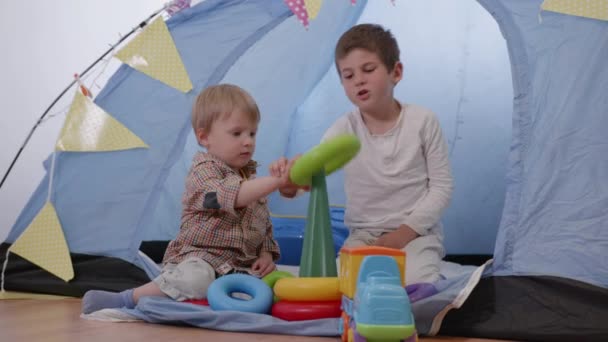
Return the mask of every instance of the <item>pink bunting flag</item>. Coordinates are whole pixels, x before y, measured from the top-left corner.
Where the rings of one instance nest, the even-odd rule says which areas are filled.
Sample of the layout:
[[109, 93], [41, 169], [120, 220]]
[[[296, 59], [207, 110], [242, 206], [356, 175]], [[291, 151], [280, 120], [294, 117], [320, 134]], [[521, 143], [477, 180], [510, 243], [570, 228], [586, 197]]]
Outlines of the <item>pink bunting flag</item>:
[[183, 9], [191, 7], [190, 6], [191, 0], [174, 0], [172, 1], [166, 5], [166, 12], [171, 16], [180, 11]]
[[308, 12], [307, 13], [306, 7], [303, 0], [284, 0], [284, 1], [290, 9], [296, 16], [305, 28], [308, 28], [309, 23]]

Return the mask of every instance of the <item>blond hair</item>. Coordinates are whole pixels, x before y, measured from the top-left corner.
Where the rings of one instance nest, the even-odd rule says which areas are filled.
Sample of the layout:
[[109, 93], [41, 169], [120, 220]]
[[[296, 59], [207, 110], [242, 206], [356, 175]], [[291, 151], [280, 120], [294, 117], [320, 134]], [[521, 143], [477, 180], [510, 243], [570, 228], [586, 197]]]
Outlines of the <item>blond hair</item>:
[[351, 28], [340, 37], [335, 49], [335, 63], [339, 75], [340, 71], [338, 61], [344, 57], [353, 50], [359, 48], [377, 54], [378, 56], [389, 72], [392, 71], [396, 64], [400, 59], [400, 51], [396, 40], [391, 32], [376, 24], [359, 24]]
[[255, 101], [250, 94], [238, 86], [230, 84], [221, 84], [208, 87], [201, 92], [197, 97], [192, 110], [192, 126], [195, 131], [202, 129], [205, 133], [209, 133], [212, 124], [224, 115], [229, 115], [237, 109], [248, 115], [250, 119], [256, 123], [259, 123], [260, 117], [259, 109]]

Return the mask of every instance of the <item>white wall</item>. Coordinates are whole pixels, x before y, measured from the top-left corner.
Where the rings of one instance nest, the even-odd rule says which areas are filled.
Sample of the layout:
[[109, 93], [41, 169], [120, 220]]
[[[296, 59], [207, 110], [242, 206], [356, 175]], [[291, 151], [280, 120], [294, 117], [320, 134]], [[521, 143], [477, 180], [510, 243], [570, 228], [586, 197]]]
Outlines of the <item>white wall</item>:
[[[84, 70], [123, 36], [169, 0], [52, 0], [31, 0], [27, 1], [0, 1], [0, 39], [3, 51], [0, 56], [0, 177], [4, 176], [11, 162], [31, 129], [45, 110], [55, 98], [73, 79], [73, 74]], [[0, 242], [4, 241], [17, 216], [44, 174], [41, 163], [51, 152], [74, 92], [71, 88], [59, 104], [52, 109], [49, 114], [57, 114], [38, 128], [0, 190]], [[121, 63], [113, 57], [104, 76], [100, 78], [101, 83]], [[88, 86], [101, 69], [99, 68], [84, 80]], [[95, 95], [100, 91], [97, 87], [91, 87]]]

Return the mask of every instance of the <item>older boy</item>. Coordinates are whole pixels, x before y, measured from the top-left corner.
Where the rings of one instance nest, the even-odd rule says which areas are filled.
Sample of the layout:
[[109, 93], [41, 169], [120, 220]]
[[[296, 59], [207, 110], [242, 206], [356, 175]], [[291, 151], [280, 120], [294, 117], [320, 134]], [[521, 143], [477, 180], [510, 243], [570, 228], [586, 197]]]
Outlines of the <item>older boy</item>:
[[407, 252], [406, 280], [408, 284], [423, 282], [433, 282], [439, 279], [439, 264], [444, 256], [443, 233], [440, 221], [441, 213], [448, 205], [453, 187], [448, 158], [448, 151], [438, 120], [432, 111], [416, 105], [401, 102], [394, 98], [394, 88], [403, 77], [403, 66], [399, 59], [399, 50], [397, 42], [390, 32], [377, 25], [364, 24], [355, 26], [343, 34], [336, 46], [335, 62], [345, 93], [357, 109], [338, 119], [327, 131], [323, 139], [344, 133], [350, 133], [358, 136], [362, 144], [360, 152], [345, 168], [345, 180], [346, 204], [345, 223], [350, 229], [350, 235], [345, 242], [347, 246], [374, 245], [403, 249]]
[[[354, 134], [361, 140], [361, 149], [357, 156], [344, 167], [346, 200], [345, 223], [351, 231], [344, 246], [374, 245], [406, 250], [407, 255], [406, 268], [406, 284], [437, 281], [440, 277], [439, 265], [444, 255], [442, 226], [440, 222], [441, 213], [448, 205], [453, 187], [448, 158], [448, 152], [439, 123], [433, 112], [417, 105], [401, 102], [394, 98], [394, 88], [403, 77], [403, 66], [399, 59], [399, 47], [392, 34], [379, 25], [362, 24], [353, 27], [341, 36], [335, 50], [335, 62], [341, 82], [347, 96], [357, 108], [338, 119], [326, 132], [322, 141], [340, 134]], [[287, 159], [281, 159], [271, 166], [271, 174], [279, 175], [287, 164]], [[282, 187], [279, 192], [286, 197], [294, 197], [296, 188]]]

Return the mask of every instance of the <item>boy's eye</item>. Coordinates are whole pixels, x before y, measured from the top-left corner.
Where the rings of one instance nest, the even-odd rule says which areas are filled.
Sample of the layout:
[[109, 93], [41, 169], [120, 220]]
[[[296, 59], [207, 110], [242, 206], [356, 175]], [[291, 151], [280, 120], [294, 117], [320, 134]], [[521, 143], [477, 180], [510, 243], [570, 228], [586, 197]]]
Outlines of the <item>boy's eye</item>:
[[343, 74], [343, 78], [346, 79], [351, 79], [353, 75], [351, 74]]
[[241, 132], [240, 131], [236, 131], [231, 134], [235, 137], [236, 137], [240, 136]]
[[368, 67], [364, 69], [364, 72], [368, 72], [366, 73], [373, 72], [376, 68], [374, 67]]
[[256, 133], [257, 132], [251, 132], [250, 135], [251, 137], [255, 137]]

